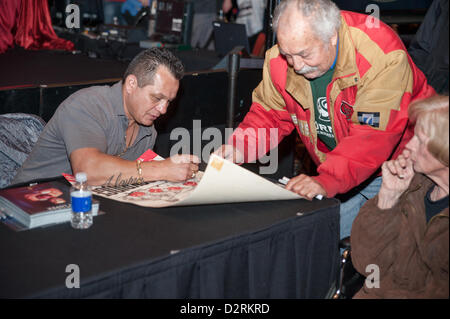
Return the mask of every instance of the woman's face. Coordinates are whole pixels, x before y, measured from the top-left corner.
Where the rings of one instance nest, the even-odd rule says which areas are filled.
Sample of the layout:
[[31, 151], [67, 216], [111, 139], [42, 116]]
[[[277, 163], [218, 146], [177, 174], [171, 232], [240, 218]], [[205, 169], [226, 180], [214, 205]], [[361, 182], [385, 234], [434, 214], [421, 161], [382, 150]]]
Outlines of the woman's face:
[[435, 158], [428, 150], [427, 146], [429, 141], [429, 137], [425, 135], [422, 129], [418, 124], [415, 128], [415, 133], [412, 139], [406, 144], [405, 148], [410, 151], [410, 158], [413, 164], [413, 167], [416, 172], [425, 174], [426, 175], [433, 175], [433, 173], [445, 167], [442, 163]]

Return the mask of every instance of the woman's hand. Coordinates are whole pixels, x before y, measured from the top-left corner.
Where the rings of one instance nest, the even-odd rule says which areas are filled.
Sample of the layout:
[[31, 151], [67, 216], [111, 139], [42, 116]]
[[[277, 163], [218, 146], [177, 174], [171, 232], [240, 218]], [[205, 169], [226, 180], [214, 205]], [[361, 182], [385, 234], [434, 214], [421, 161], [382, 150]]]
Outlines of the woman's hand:
[[414, 176], [413, 164], [410, 158], [410, 152], [405, 149], [401, 155], [395, 160], [387, 161], [382, 164], [382, 184], [378, 196], [378, 207], [381, 209], [388, 209], [393, 207], [397, 202], [400, 197], [408, 188]]

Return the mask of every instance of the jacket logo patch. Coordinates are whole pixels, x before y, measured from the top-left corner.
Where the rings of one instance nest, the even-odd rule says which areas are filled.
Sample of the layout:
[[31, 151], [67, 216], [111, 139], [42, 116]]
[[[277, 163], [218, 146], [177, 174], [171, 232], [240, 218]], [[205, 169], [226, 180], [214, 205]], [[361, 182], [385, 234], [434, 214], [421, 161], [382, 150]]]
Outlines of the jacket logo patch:
[[348, 103], [344, 101], [342, 101], [340, 109], [341, 113], [345, 116], [347, 120], [350, 120], [352, 115], [354, 111], [352, 106]]
[[310, 135], [309, 126], [307, 122], [301, 120], [299, 121], [295, 113], [290, 115], [291, 116], [293, 123], [297, 126], [298, 126], [300, 133], [305, 136], [309, 136]]
[[298, 120], [296, 114], [291, 114], [292, 122], [293, 120], [294, 125], [298, 125]]
[[307, 136], [311, 135], [310, 134], [309, 126], [307, 122], [305, 121], [299, 121], [299, 122], [298, 126], [300, 131], [302, 135]]
[[380, 113], [378, 112], [358, 112], [358, 121], [362, 124], [371, 125], [369, 126], [375, 127], [379, 127], [380, 121]]

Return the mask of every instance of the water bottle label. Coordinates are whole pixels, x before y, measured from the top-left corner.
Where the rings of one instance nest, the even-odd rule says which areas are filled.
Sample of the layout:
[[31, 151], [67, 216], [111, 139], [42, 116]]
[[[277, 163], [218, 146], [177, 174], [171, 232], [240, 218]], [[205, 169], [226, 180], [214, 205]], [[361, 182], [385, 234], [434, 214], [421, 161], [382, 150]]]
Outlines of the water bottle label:
[[75, 193], [71, 193], [71, 197], [72, 211], [77, 213], [90, 211], [92, 206], [92, 197], [90, 192], [85, 192], [85, 194]]

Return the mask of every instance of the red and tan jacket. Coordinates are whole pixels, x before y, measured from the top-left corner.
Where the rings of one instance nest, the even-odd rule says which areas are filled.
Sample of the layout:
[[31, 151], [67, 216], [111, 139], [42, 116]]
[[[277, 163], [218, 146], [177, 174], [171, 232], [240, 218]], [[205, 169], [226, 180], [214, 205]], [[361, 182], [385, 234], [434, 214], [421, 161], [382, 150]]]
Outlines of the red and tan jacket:
[[[250, 162], [255, 160], [256, 151], [251, 151], [262, 142], [266, 150], [277, 146], [273, 137], [271, 146], [269, 128], [278, 128], [277, 137], [279, 141], [296, 129], [313, 159], [318, 166], [318, 176], [314, 177], [326, 191], [329, 198], [339, 193], [344, 193], [357, 186], [378, 171], [384, 161], [398, 156], [413, 134], [413, 127], [408, 122], [408, 105], [414, 100], [428, 97], [436, 93], [427, 83], [425, 76], [414, 64], [397, 34], [381, 21], [379, 27], [367, 27], [366, 22], [368, 16], [357, 13], [341, 11], [342, 22], [339, 34], [339, 52], [332, 81], [327, 88], [327, 102], [329, 114], [337, 144], [334, 150], [328, 151], [324, 144], [317, 138], [312, 93], [309, 81], [301, 75], [297, 75], [280, 54], [277, 45], [270, 49], [266, 54], [263, 72], [263, 79], [253, 93], [253, 102], [249, 112], [229, 140], [229, 144], [233, 144], [245, 154], [246, 161]], [[253, 131], [257, 136], [258, 128], [268, 129], [261, 141], [255, 135], [256, 144], [242, 142], [245, 136], [251, 136]]]

